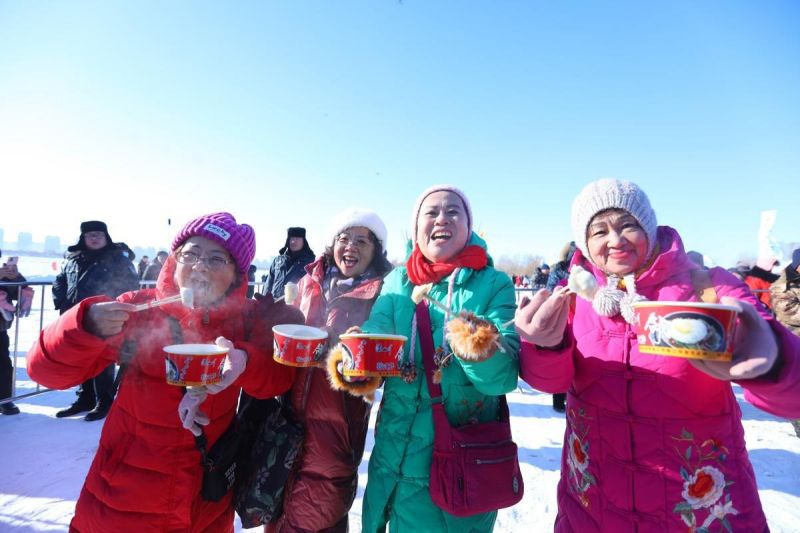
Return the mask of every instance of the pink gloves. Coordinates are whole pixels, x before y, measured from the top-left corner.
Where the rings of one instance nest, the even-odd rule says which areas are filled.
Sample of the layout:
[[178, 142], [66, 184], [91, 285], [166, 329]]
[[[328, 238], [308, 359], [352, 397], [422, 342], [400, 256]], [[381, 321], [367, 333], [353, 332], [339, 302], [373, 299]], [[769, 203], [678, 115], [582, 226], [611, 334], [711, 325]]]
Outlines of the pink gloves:
[[183, 427], [191, 432], [196, 436], [200, 436], [202, 432], [202, 426], [207, 425], [210, 421], [207, 415], [199, 411], [199, 407], [205, 400], [208, 394], [204, 387], [188, 387], [178, 407], [178, 413]]
[[18, 317], [25, 317], [29, 316], [31, 310], [34, 294], [34, 289], [30, 287], [24, 287], [20, 289], [19, 296], [19, 308]]
[[568, 317], [570, 290], [565, 286], [555, 287], [552, 295], [545, 289], [541, 289], [531, 298], [524, 297], [520, 302], [515, 317], [515, 327], [518, 334], [524, 340], [541, 347], [549, 347], [558, 346], [563, 339]]
[[223, 337], [217, 337], [216, 345], [230, 349], [226, 358], [221, 379], [218, 383], [195, 387], [188, 387], [178, 407], [178, 412], [182, 426], [196, 436], [200, 436], [202, 432], [202, 426], [208, 425], [210, 421], [209, 417], [199, 410], [200, 406], [206, 399], [209, 394], [216, 394], [232, 385], [245, 370], [247, 362], [247, 355], [245, 351], [235, 348], [232, 342]]
[[245, 351], [235, 348], [232, 342], [223, 337], [216, 338], [216, 344], [221, 347], [225, 347], [229, 349], [226, 359], [221, 380], [217, 384], [206, 385], [206, 390], [211, 394], [215, 394], [220, 392], [228, 387], [235, 382], [238, 377], [244, 372], [247, 362], [247, 355]]
[[769, 372], [777, 360], [779, 352], [779, 348], [773, 331], [767, 322], [751, 304], [733, 298], [722, 296], [720, 303], [740, 308], [739, 321], [735, 335], [733, 357], [731, 362], [710, 361], [695, 359], [688, 360], [694, 367], [720, 380], [752, 379]]

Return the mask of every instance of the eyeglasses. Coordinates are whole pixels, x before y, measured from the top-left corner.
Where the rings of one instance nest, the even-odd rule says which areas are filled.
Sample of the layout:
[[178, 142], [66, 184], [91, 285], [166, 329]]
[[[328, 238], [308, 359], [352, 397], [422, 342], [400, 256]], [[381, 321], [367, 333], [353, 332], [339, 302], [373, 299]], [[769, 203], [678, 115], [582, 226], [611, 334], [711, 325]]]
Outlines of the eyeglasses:
[[352, 244], [358, 248], [363, 249], [367, 248], [373, 245], [372, 241], [366, 237], [358, 237], [353, 239], [347, 234], [340, 234], [335, 241], [335, 245], [343, 247], [347, 247], [348, 245]]
[[229, 260], [221, 256], [201, 257], [197, 254], [193, 252], [176, 252], [175, 256], [177, 261], [180, 263], [188, 265], [194, 265], [201, 261], [204, 264], [211, 270], [220, 270], [229, 264], [233, 264], [234, 260]]

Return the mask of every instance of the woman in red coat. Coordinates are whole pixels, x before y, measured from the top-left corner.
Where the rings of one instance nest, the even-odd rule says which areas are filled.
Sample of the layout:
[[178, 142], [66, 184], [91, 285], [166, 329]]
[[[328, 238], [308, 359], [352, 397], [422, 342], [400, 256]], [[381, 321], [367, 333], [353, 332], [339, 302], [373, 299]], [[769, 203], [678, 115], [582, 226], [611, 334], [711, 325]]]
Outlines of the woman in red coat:
[[[289, 389], [295, 371], [272, 361], [271, 324], [297, 321], [298, 314], [285, 306], [246, 300], [246, 273], [255, 253], [254, 229], [225, 212], [199, 217], [186, 225], [173, 240], [172, 251], [160, 273], [156, 288], [124, 293], [115, 301], [103, 296], [87, 298], [46, 328], [27, 356], [28, 374], [36, 381], [48, 387], [63, 389], [80, 383], [114, 362], [120, 362], [124, 372], [120, 387], [101, 434], [99, 446], [79, 498], [69, 531], [82, 532], [130, 531], [145, 532], [232, 532], [234, 519], [230, 493], [217, 503], [203, 500], [200, 495], [203, 470], [191, 431], [199, 433], [199, 424], [203, 425], [209, 449], [229, 426], [235, 414], [240, 389], [259, 398], [275, 396]], [[166, 384], [163, 346], [178, 343], [215, 343], [231, 347], [221, 383], [209, 387], [208, 394], [184, 396], [183, 388]], [[187, 287], [193, 290], [194, 308], [174, 303], [134, 313], [135, 305], [175, 295]], [[180, 403], [184, 409], [180, 419], [177, 412]]]
[[[304, 444], [287, 482], [284, 495], [284, 511], [278, 521], [265, 527], [268, 533], [303, 533], [308, 532], [343, 533], [348, 530], [348, 513], [356, 494], [358, 468], [363, 454], [371, 405], [362, 398], [341, 390], [334, 390], [328, 382], [324, 367], [300, 368], [290, 394], [292, 412], [305, 424]], [[383, 278], [392, 268], [385, 257], [386, 227], [376, 213], [364, 209], [349, 209], [337, 215], [332, 224], [329, 243], [324, 254], [306, 268], [307, 273], [298, 285], [299, 305], [306, 317], [306, 325], [328, 329], [330, 345], [336, 344], [339, 336], [352, 326], [360, 325], [366, 320], [383, 284]]]

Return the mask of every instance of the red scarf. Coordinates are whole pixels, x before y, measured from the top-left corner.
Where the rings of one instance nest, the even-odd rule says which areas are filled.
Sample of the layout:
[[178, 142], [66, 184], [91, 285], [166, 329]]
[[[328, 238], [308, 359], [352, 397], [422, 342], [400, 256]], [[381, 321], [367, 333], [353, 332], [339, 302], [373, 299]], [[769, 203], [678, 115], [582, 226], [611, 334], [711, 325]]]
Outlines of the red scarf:
[[446, 262], [440, 262], [432, 263], [424, 257], [416, 243], [406, 264], [409, 280], [415, 285], [420, 285], [428, 283], [436, 283], [453, 272], [456, 268], [464, 267], [479, 271], [488, 265], [488, 257], [485, 250], [481, 247], [476, 245], [467, 246], [457, 255]]

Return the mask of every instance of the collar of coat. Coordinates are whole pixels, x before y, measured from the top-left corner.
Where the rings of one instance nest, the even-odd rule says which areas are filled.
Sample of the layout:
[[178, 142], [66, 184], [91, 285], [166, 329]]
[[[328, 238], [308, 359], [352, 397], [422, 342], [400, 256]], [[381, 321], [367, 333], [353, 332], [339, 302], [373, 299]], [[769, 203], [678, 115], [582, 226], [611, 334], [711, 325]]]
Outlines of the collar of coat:
[[[368, 280], [365, 280], [352, 290], [343, 294], [339, 295], [339, 297], [362, 299], [371, 299], [376, 297], [381, 288], [382, 277], [379, 276]], [[307, 274], [313, 282], [319, 286], [320, 292], [322, 289], [326, 267], [325, 265], [324, 256], [320, 256], [316, 260], [305, 267]]]

